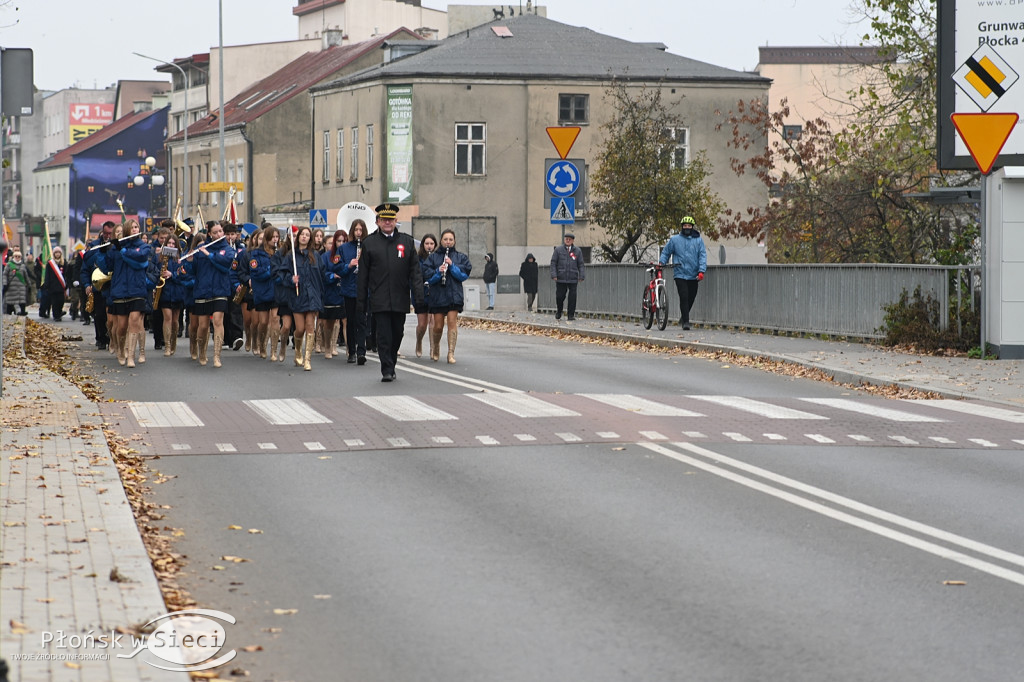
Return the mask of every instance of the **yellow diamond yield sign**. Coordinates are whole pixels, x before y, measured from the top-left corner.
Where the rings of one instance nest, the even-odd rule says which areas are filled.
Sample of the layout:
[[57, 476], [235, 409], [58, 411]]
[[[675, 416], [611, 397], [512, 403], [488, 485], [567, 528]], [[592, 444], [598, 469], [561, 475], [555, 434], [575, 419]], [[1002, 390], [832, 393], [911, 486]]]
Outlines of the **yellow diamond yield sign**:
[[546, 130], [549, 137], [553, 143], [561, 159], [565, 160], [581, 130], [581, 127], [547, 127]]
[[989, 174], [999, 154], [1018, 122], [1019, 115], [1015, 113], [955, 113], [950, 116], [953, 123], [982, 174]]

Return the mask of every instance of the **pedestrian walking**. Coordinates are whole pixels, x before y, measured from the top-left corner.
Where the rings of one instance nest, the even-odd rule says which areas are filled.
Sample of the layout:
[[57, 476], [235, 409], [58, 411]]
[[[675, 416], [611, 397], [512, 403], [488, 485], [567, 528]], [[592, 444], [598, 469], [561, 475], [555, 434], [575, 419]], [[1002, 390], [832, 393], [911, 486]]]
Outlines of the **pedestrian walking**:
[[523, 282], [523, 287], [524, 291], [527, 296], [527, 307], [529, 312], [533, 312], [533, 308], [538, 290], [539, 276], [539, 267], [533, 254], [529, 252], [520, 267], [519, 275]]
[[82, 282], [85, 286], [86, 297], [88, 309], [88, 299], [92, 299], [92, 314], [95, 336], [95, 345], [98, 350], [104, 350], [108, 348], [111, 340], [108, 331], [108, 327], [106, 295], [110, 292], [98, 283], [94, 284], [92, 278], [95, 270], [105, 271], [105, 253], [110, 247], [104, 247], [113, 237], [116, 224], [111, 221], [107, 221], [102, 224], [98, 238], [89, 242], [83, 259]]
[[427, 308], [433, 319], [430, 354], [433, 361], [438, 361], [440, 354], [440, 339], [447, 323], [448, 352], [447, 363], [456, 364], [455, 353], [458, 334], [458, 315], [463, 312], [464, 300], [463, 282], [468, 278], [472, 270], [472, 266], [468, 256], [456, 250], [456, 239], [453, 230], [447, 229], [441, 233], [439, 248], [426, 260], [423, 270], [430, 287], [430, 297]]
[[493, 310], [495, 301], [496, 289], [496, 284], [499, 272], [499, 268], [492, 253], [485, 254], [485, 263], [483, 277], [487, 292], [488, 298], [488, 310]]
[[292, 263], [292, 245], [295, 230], [291, 226], [285, 228], [286, 233], [280, 237], [278, 246], [272, 258], [275, 277], [275, 301], [277, 305], [277, 313], [281, 323], [281, 328], [279, 334], [279, 352], [277, 356], [271, 355], [271, 362], [276, 358], [280, 363], [285, 361], [288, 342], [292, 332], [293, 322], [293, 316], [291, 308], [295, 297], [295, 287], [291, 285], [291, 278], [294, 273]]
[[358, 265], [358, 304], [361, 309], [370, 311], [376, 323], [377, 345], [383, 383], [396, 380], [395, 366], [411, 301], [421, 305], [424, 300], [422, 274], [413, 237], [397, 231], [397, 216], [399, 208], [396, 204], [384, 203], [375, 208], [378, 230], [365, 239]]
[[432, 320], [428, 309], [430, 297], [428, 278], [424, 270], [427, 259], [436, 250], [437, 238], [432, 234], [428, 233], [422, 237], [417, 254], [423, 274], [424, 288], [424, 303], [415, 307], [414, 311], [417, 316], [415, 353], [416, 357], [422, 357], [422, 341], [429, 328], [433, 329]]
[[277, 361], [277, 346], [280, 335], [280, 322], [277, 316], [277, 304], [275, 296], [275, 285], [274, 258], [280, 239], [280, 233], [276, 228], [269, 226], [262, 229], [260, 240], [250, 253], [249, 270], [256, 320], [256, 326], [254, 352], [262, 358], [268, 358], [267, 346], [269, 341], [269, 358], [272, 363]]
[[229, 301], [236, 291], [232, 267], [236, 252], [224, 238], [224, 226], [220, 223], [214, 222], [209, 228], [207, 241], [198, 245], [198, 253], [194, 254], [194, 270], [195, 276], [193, 313], [199, 318], [197, 331], [198, 337], [198, 361], [201, 366], [207, 365], [207, 349], [209, 341], [211, 324], [213, 329], [214, 367], [222, 367], [221, 354], [225, 337], [225, 317], [229, 311]]
[[111, 273], [110, 289], [112, 310], [117, 326], [113, 337], [118, 344], [118, 362], [123, 366], [134, 368], [136, 347], [140, 348], [139, 363], [145, 363], [144, 347], [146, 337], [143, 318], [155, 282], [150, 282], [148, 270], [151, 264], [152, 247], [142, 239], [140, 224], [132, 218], [124, 223], [124, 236], [113, 244], [107, 257], [107, 263]]
[[365, 337], [367, 312], [358, 310], [358, 266], [362, 245], [368, 234], [366, 224], [360, 219], [355, 219], [350, 225], [348, 240], [341, 245], [341, 253], [343, 262], [347, 263], [347, 271], [342, 272], [342, 291], [345, 303], [347, 360], [347, 364], [358, 363], [359, 367], [366, 364], [366, 352]]
[[26, 309], [28, 288], [30, 284], [30, 278], [27, 267], [23, 260], [23, 256], [20, 250], [15, 249], [4, 268], [3, 291], [6, 314], [15, 314], [17, 307], [19, 316], [27, 315]]
[[45, 298], [40, 298], [46, 302], [47, 310], [40, 309], [40, 317], [48, 317], [52, 315], [52, 319], [59, 322], [63, 318], [67, 287], [66, 277], [68, 268], [63, 256], [63, 251], [59, 246], [52, 249], [52, 261], [43, 265], [44, 276], [39, 287], [46, 292]]
[[343, 286], [348, 272], [348, 263], [344, 261], [341, 249], [344, 243], [346, 233], [339, 228], [330, 240], [330, 248], [320, 256], [325, 274], [322, 311], [319, 320], [319, 327], [323, 329], [323, 343], [322, 347], [325, 359], [330, 359], [336, 353], [339, 330], [345, 317], [345, 306]]
[[313, 231], [308, 227], [300, 227], [294, 238], [295, 258], [293, 262], [294, 270], [289, 283], [298, 290], [291, 307], [295, 329], [295, 366], [301, 366], [306, 371], [311, 371], [311, 356], [314, 351], [317, 318], [323, 307], [323, 292], [325, 276], [323, 264], [313, 242]]
[[698, 292], [699, 282], [704, 279], [707, 263], [706, 248], [692, 216], [685, 216], [680, 220], [681, 228], [680, 233], [672, 236], [661, 252], [659, 262], [666, 266], [671, 258], [674, 265], [674, 278], [680, 300], [680, 325], [683, 330], [690, 330], [689, 314]]
[[574, 245], [574, 233], [566, 232], [563, 236], [563, 245], [554, 248], [550, 264], [550, 276], [556, 283], [556, 309], [555, 320], [561, 319], [564, 303], [568, 295], [567, 321], [571, 322], [575, 320], [578, 283], [585, 281], [585, 267], [582, 250]]

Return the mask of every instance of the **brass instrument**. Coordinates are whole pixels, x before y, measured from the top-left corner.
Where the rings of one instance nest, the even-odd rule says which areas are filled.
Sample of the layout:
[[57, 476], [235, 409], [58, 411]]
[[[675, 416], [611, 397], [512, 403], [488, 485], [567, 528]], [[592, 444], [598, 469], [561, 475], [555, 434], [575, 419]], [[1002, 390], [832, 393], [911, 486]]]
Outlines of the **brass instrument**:
[[184, 239], [192, 234], [192, 230], [182, 219], [182, 195], [180, 192], [177, 197], [176, 206], [171, 219], [173, 220], [176, 237], [180, 240]]
[[249, 292], [249, 285], [245, 284], [241, 284], [233, 297], [232, 302], [236, 305], [240, 305]]
[[177, 255], [178, 250], [173, 247], [165, 247], [161, 247], [159, 266], [161, 274], [160, 279], [154, 290], [152, 306], [154, 310], [158, 309], [160, 298], [162, 294], [162, 290], [166, 283], [166, 278], [163, 277], [162, 274], [167, 268], [168, 261], [172, 255]]
[[119, 197], [116, 201], [122, 214], [122, 220], [121, 224], [123, 225], [126, 223], [127, 219], [121, 198]]
[[99, 268], [97, 268], [93, 271], [91, 279], [92, 285], [96, 290], [102, 290], [105, 285], [111, 280], [112, 275], [104, 272]]
[[88, 313], [93, 313], [95, 304], [93, 291], [90, 290], [86, 297], [85, 311]]

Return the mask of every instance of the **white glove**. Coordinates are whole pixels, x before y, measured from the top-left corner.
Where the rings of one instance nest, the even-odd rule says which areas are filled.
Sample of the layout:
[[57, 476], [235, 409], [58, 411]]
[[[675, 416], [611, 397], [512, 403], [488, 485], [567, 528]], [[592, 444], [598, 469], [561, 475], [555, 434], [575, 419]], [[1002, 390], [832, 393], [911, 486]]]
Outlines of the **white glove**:
[[78, 287], [80, 286], [80, 282], [78, 281], [74, 281], [73, 284], [73, 286], [77, 288]]

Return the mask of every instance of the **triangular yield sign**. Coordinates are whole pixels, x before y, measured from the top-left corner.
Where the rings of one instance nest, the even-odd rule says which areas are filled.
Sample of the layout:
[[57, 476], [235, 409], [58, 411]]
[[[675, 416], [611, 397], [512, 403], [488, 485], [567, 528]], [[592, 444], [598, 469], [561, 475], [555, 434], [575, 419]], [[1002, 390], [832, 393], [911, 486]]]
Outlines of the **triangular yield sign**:
[[1019, 115], [1015, 113], [953, 113], [950, 117], [981, 173], [987, 175], [991, 170], [999, 154], [1018, 121]]
[[565, 160], [571, 149], [581, 130], [581, 127], [547, 127], [546, 130], [549, 137], [553, 143], [561, 159]]

